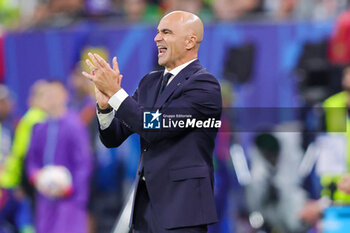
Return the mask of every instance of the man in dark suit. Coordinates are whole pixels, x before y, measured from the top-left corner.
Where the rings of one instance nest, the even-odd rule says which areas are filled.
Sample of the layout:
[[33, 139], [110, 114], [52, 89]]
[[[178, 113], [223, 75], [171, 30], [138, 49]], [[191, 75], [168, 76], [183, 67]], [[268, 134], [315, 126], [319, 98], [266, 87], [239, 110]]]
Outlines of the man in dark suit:
[[[217, 218], [213, 192], [213, 171], [212, 154], [220, 116], [222, 107], [220, 87], [214, 76], [201, 66], [197, 58], [199, 46], [203, 38], [203, 24], [197, 16], [191, 13], [180, 11], [174, 11], [163, 17], [158, 26], [158, 32], [154, 39], [158, 48], [158, 64], [165, 67], [165, 71], [154, 71], [144, 76], [133, 96], [129, 96], [121, 87], [122, 76], [119, 71], [117, 60], [113, 58], [113, 68], [97, 54], [88, 54], [92, 61], [86, 60], [92, 73], [82, 73], [95, 84], [101, 141], [108, 147], [117, 147], [131, 134], [136, 133], [140, 135], [141, 141], [141, 152], [136, 182], [137, 184], [131, 223], [132, 230], [136, 233], [176, 233], [207, 232], [207, 225], [216, 222]], [[149, 121], [150, 125], [144, 124], [147, 114], [151, 114]], [[147, 129], [151, 124], [159, 122], [155, 129]]]

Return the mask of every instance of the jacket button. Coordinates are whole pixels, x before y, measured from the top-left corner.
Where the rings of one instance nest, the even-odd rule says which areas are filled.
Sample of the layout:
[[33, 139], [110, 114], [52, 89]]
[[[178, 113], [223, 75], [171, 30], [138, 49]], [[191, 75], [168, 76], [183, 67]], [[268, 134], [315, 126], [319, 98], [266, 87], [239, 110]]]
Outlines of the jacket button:
[[147, 147], [146, 149], [145, 147], [143, 151], [146, 152], [147, 151]]

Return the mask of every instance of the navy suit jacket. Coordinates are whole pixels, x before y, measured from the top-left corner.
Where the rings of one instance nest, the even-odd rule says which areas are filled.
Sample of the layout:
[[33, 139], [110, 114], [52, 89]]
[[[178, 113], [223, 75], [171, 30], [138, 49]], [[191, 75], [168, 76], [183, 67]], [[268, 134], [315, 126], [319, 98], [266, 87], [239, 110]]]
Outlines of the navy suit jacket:
[[143, 111], [148, 108], [157, 109], [164, 115], [169, 115], [179, 113], [191, 115], [203, 119], [210, 118], [220, 119], [222, 104], [220, 87], [216, 78], [200, 65], [199, 61], [195, 60], [183, 69], [169, 84], [159, 96], [158, 94], [162, 77], [163, 71], [154, 71], [144, 76], [133, 96], [127, 97], [120, 106], [110, 126], [104, 130], [100, 130], [100, 138], [106, 147], [117, 147], [132, 133], [140, 134], [141, 144], [141, 152], [137, 182], [140, 177], [141, 172], [143, 168], [147, 188], [155, 216], [159, 224], [168, 229], [214, 223], [217, 219], [213, 190], [214, 184], [212, 157], [217, 130], [208, 130], [201, 128], [185, 128], [150, 130], [143, 129]]

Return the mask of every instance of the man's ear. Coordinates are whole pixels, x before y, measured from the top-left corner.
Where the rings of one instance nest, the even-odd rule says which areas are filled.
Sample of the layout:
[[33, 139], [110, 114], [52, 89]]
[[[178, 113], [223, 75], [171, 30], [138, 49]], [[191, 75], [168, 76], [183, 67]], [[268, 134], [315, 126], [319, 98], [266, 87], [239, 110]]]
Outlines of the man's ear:
[[194, 35], [190, 35], [192, 36], [188, 36], [188, 37], [185, 42], [186, 42], [186, 44], [185, 48], [188, 50], [192, 49], [194, 46], [195, 48], [195, 46], [197, 42], [197, 37]]

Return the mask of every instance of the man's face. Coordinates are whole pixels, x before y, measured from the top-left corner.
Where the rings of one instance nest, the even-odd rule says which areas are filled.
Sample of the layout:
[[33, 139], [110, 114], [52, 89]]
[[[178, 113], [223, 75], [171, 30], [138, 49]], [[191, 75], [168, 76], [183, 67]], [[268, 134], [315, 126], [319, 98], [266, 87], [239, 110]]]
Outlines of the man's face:
[[47, 98], [49, 109], [48, 108], [48, 113], [53, 116], [59, 115], [60, 116], [62, 112], [61, 111], [65, 109], [67, 102], [67, 93], [64, 87], [59, 83], [50, 83], [47, 88], [48, 92]]
[[158, 49], [158, 61], [159, 65], [164, 66], [168, 69], [172, 69], [176, 67], [181, 64], [181, 60], [185, 55], [186, 51], [185, 44], [186, 37], [184, 25], [181, 29], [180, 21], [173, 16], [169, 15], [162, 19], [159, 24], [157, 30], [158, 32], [154, 39], [157, 45]]
[[0, 99], [0, 121], [4, 120], [11, 112], [12, 110], [12, 102], [11, 100], [7, 98], [2, 98], [4, 99]]

